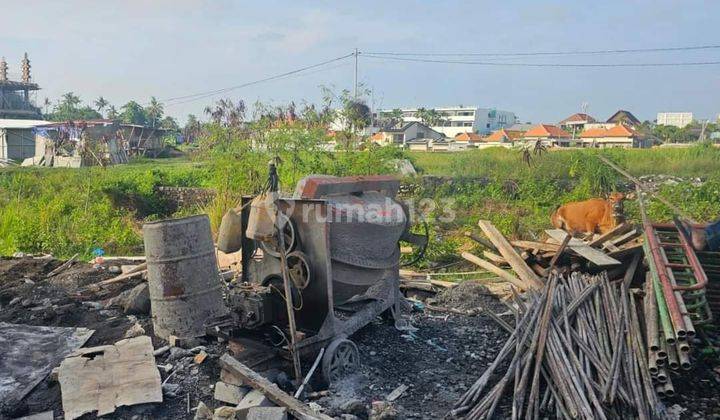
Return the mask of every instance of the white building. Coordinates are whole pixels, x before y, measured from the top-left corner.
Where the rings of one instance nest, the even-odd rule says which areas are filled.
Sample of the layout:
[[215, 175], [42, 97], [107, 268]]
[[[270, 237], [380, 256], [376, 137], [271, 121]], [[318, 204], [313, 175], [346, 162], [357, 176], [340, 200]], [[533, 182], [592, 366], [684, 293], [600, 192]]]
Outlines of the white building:
[[33, 128], [42, 125], [50, 123], [46, 121], [36, 120], [0, 119], [0, 160], [14, 160], [22, 162], [25, 159], [36, 155], [36, 137]]
[[[473, 106], [460, 106], [456, 107], [428, 108], [425, 109], [433, 109], [439, 113], [444, 120], [442, 125], [431, 126], [432, 129], [441, 133], [450, 138], [454, 138], [457, 134], [466, 133], [488, 134], [499, 129], [511, 126], [517, 122], [517, 118], [513, 112], [497, 110], [490, 108], [481, 108]], [[403, 123], [416, 122], [422, 121], [417, 115], [418, 108], [401, 109]], [[378, 110], [378, 115], [392, 112], [392, 110]]]
[[657, 124], [660, 125], [674, 126], [677, 127], [682, 128], [690, 124], [693, 120], [693, 112], [661, 112], [657, 114]]

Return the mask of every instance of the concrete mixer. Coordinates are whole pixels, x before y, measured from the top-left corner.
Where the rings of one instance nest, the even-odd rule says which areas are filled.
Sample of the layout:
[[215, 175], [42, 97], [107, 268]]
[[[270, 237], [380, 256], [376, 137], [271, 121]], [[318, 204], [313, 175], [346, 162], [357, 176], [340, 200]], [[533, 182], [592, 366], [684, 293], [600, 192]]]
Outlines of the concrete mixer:
[[[395, 199], [399, 188], [399, 180], [390, 176], [363, 176], [349, 177], [309, 176], [299, 182], [292, 197], [273, 199], [278, 211], [276, 222], [284, 234], [282, 241], [278, 237], [255, 239], [247, 234], [256, 232], [251, 219], [253, 197], [244, 197], [238, 210], [224, 218], [219, 233], [221, 251], [232, 252], [242, 249], [242, 277], [231, 283], [226, 299], [229, 314], [214, 320], [209, 326], [217, 330], [231, 328], [236, 336], [247, 336], [271, 327], [287, 332], [288, 316], [284, 294], [280, 253], [284, 252], [292, 287], [295, 323], [302, 338], [294, 347], [301, 354], [311, 354], [325, 348], [322, 364], [323, 377], [330, 382], [355, 369], [359, 359], [358, 349], [348, 337], [383, 313], [398, 314], [399, 288], [400, 241], [410, 242], [424, 249], [428, 237], [410, 233], [410, 217], [406, 208]], [[234, 232], [240, 235], [239, 240], [232, 237]], [[284, 249], [280, 249], [279, 242], [284, 243]]]

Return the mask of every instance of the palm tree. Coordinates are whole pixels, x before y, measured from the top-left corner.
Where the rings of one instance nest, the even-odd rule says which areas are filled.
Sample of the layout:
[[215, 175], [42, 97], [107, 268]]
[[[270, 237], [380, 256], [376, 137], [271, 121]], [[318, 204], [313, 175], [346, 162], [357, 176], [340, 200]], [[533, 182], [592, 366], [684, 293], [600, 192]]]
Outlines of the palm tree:
[[45, 97], [43, 103], [43, 105], [45, 109], [45, 114], [48, 114], [49, 112], [49, 108], [51, 104], [51, 102], [49, 98], [47, 97]]
[[417, 117], [425, 124], [429, 126], [438, 126], [442, 124], [445, 120], [441, 113], [434, 109], [419, 108], [417, 111]]
[[197, 118], [194, 114], [189, 114], [183, 131], [186, 138], [186, 143], [193, 143], [200, 133], [201, 128], [201, 124]]
[[100, 96], [94, 102], [94, 104], [97, 110], [102, 114], [103, 109], [105, 109], [109, 104], [109, 103], [104, 97]]
[[68, 92], [62, 95], [61, 103], [61, 107], [63, 105], [71, 109], [73, 109], [77, 107], [81, 102], [81, 101], [80, 97], [76, 95], [72, 92]]
[[106, 113], [106, 118], [111, 119], [116, 119], [118, 118], [118, 114], [117, 110], [114, 105], [109, 105], [108, 108], [107, 115]]
[[152, 96], [150, 100], [149, 105], [147, 106], [145, 111], [150, 121], [152, 127], [154, 128], [159, 121], [162, 117], [164, 113], [164, 105], [158, 101], [156, 97]]

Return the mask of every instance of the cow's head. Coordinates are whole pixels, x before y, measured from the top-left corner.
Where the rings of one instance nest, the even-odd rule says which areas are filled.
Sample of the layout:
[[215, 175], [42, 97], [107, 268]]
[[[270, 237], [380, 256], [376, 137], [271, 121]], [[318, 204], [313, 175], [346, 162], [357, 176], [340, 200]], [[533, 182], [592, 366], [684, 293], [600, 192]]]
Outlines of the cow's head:
[[611, 204], [613, 208], [613, 212], [617, 215], [623, 215], [623, 202], [625, 198], [625, 194], [618, 192], [613, 192], [609, 194], [608, 200]]

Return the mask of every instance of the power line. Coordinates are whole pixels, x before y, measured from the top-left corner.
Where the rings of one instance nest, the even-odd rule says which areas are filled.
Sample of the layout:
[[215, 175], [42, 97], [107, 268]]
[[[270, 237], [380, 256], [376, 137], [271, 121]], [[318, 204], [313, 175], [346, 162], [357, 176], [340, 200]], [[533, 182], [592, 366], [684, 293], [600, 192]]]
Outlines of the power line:
[[471, 53], [425, 53], [395, 52], [368, 52], [367, 55], [409, 56], [483, 56], [490, 57], [495, 56], [499, 57], [520, 56], [541, 56], [564, 55], [585, 55], [608, 54], [619, 54], [636, 53], [659, 52], [692, 51], [699, 50], [720, 49], [720, 45], [704, 45], [700, 46], [692, 46], [674, 47], [652, 48], [622, 49], [588, 50], [564, 51], [517, 52], [499, 53], [469, 52]]
[[[246, 87], [274, 80], [283, 78], [315, 68], [316, 68], [335, 62], [348, 58], [354, 55], [354, 52], [346, 55], [338, 57], [315, 64], [296, 69], [291, 71], [276, 75], [245, 83], [215, 90], [164, 99], [160, 101], [168, 106], [195, 101], [219, 94]], [[167, 102], [180, 101], [182, 102], [170, 103]]]
[[[353, 63], [346, 62], [346, 63], [339, 64], [332, 66], [317, 69], [313, 71], [296, 74], [288, 75], [274, 80], [284, 80], [297, 77], [304, 77], [309, 76], [314, 74], [331, 70], [336, 69], [342, 67], [347, 67]], [[216, 95], [212, 94], [198, 98], [193, 98], [185, 100], [173, 102], [165, 105], [168, 106], [180, 105], [183, 104], [193, 102], [196, 100], [202, 99]]]
[[532, 67], [552, 67], [575, 68], [597, 68], [620, 67], [671, 67], [694, 66], [716, 65], [720, 64], [720, 61], [675, 62], [655, 63], [588, 63], [584, 64], [576, 63], [522, 63], [500, 62], [475, 61], [430, 59], [388, 56], [375, 55], [367, 53], [361, 56], [383, 60], [448, 64], [455, 64], [489, 66]]

